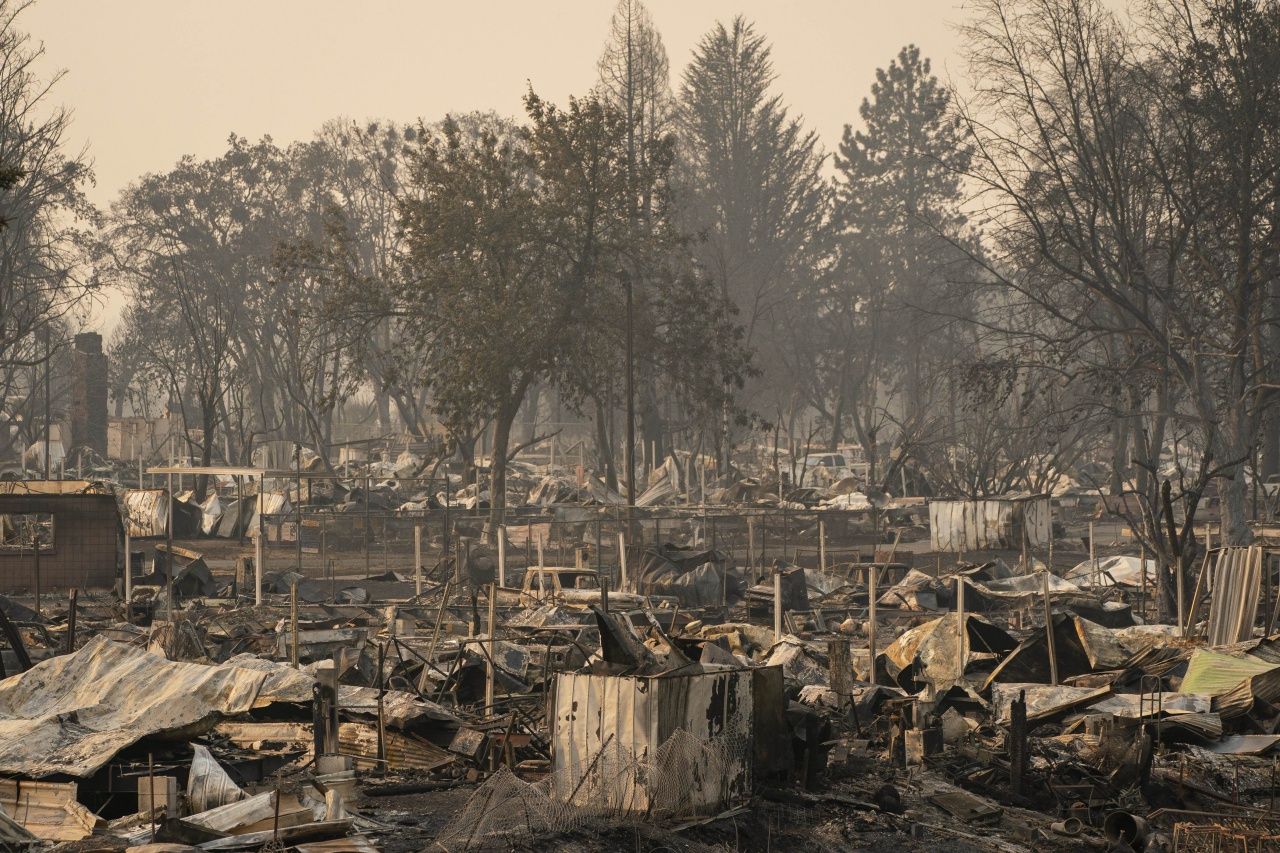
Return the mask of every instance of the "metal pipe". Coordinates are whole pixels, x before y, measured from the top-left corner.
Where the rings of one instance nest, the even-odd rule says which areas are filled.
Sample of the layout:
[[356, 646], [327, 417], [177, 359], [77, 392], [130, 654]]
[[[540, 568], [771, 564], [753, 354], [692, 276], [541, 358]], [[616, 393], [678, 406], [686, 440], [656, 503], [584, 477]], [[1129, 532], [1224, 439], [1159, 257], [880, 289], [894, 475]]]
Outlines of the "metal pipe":
[[1042, 575], [1043, 603], [1046, 625], [1046, 634], [1047, 650], [1050, 664], [1051, 684], [1055, 686], [1059, 684], [1058, 664], [1056, 657], [1054, 630], [1048, 578], [1048, 573], [1046, 570]]

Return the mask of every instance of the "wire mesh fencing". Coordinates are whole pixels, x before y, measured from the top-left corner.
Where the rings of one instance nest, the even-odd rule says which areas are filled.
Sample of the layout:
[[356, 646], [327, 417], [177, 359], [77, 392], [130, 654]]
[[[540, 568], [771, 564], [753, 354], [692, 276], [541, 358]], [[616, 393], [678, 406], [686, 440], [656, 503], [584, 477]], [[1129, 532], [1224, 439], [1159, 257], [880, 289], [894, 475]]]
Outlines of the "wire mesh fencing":
[[1265, 853], [1275, 853], [1280, 850], [1280, 827], [1273, 821], [1262, 822], [1250, 817], [1250, 819], [1230, 819], [1210, 824], [1199, 824], [1185, 822], [1174, 824], [1173, 849], [1179, 853]]

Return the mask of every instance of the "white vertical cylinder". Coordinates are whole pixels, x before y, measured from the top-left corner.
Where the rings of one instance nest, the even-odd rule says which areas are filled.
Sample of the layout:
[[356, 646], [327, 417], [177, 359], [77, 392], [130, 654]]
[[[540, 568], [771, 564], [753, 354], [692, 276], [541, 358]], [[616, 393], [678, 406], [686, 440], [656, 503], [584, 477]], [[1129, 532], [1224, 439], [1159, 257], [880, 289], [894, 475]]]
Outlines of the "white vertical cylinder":
[[825, 519], [820, 519], [818, 528], [819, 538], [819, 548], [820, 570], [825, 572], [827, 568], [826, 550]]
[[624, 590], [628, 588], [628, 577], [626, 551], [626, 542], [625, 533], [619, 531], [618, 539], [620, 566], [620, 588]]
[[506, 583], [506, 532], [505, 525], [498, 526], [497, 551], [497, 578], [499, 587], [505, 587]]
[[781, 571], [775, 571], [774, 578], [774, 628], [775, 642], [780, 641], [783, 635], [782, 585], [782, 579]]

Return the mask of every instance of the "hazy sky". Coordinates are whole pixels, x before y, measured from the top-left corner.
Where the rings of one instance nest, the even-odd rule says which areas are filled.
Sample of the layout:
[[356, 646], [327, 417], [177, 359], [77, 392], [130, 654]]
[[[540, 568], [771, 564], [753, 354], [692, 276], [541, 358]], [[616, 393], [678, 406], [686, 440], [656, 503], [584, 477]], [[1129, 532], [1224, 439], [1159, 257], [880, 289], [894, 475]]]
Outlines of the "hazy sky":
[[[483, 108], [516, 115], [528, 80], [541, 95], [557, 100], [591, 87], [614, 3], [610, 0], [413, 0], [40, 0], [18, 20], [47, 50], [46, 70], [66, 69], [54, 97], [74, 110], [73, 137], [88, 144], [98, 179], [90, 198], [104, 207], [136, 175], [167, 168], [183, 155], [213, 156], [232, 132], [254, 139], [268, 133], [280, 144], [306, 137], [330, 117], [436, 120], [446, 113]], [[772, 41], [778, 89], [832, 150], [869, 89], [876, 68], [886, 65], [904, 43], [917, 43], [940, 75], [962, 75], [952, 24], [965, 16], [958, 0], [649, 0], [648, 6], [666, 44], [676, 83], [697, 41], [714, 22], [744, 13]], [[100, 319], [109, 327], [115, 310], [108, 308]]]

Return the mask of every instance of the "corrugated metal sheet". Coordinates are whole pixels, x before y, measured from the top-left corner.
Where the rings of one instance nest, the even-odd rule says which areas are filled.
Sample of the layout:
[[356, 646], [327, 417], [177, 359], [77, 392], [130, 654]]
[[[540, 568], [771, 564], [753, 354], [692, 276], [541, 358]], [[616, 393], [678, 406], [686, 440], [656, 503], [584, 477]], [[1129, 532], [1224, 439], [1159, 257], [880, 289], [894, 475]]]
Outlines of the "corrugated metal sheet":
[[136, 538], [157, 537], [164, 536], [166, 532], [168, 505], [166, 493], [164, 489], [133, 489], [125, 491], [122, 499], [127, 529], [130, 537]]
[[1252, 638], [1261, 590], [1263, 552], [1261, 546], [1223, 548], [1218, 553], [1213, 575], [1213, 590], [1208, 619], [1208, 641], [1211, 646], [1229, 645]]
[[146, 736], [183, 730], [221, 715], [229, 716], [250, 711], [265, 681], [266, 674], [237, 667], [219, 667], [169, 661], [138, 648], [119, 644], [98, 635], [74, 653], [47, 659], [30, 670], [0, 682], [0, 773], [40, 778], [55, 775], [90, 777], [121, 750]]
[[[223, 722], [217, 725], [218, 733], [227, 737], [235, 744], [247, 749], [258, 749], [265, 743], [293, 744], [311, 754], [314, 748], [313, 728], [311, 723], [279, 723]], [[452, 754], [423, 739], [392, 730], [385, 730], [385, 738], [387, 767], [392, 770], [431, 770], [452, 762], [456, 759]], [[339, 753], [354, 757], [356, 766], [362, 769], [377, 768], [377, 732], [375, 726], [350, 722], [341, 722], [339, 728]]]
[[1030, 547], [1047, 547], [1050, 538], [1052, 513], [1049, 496], [1037, 495], [976, 500], [930, 501], [929, 512], [931, 547], [935, 551], [958, 553], [992, 549], [1019, 549], [1021, 545], [1021, 532], [1025, 528]]
[[[384, 733], [387, 767], [394, 771], [406, 771], [410, 770], [427, 771], [452, 763], [455, 759], [452, 754], [425, 740], [387, 729]], [[344, 722], [339, 725], [339, 750], [341, 754], [354, 756], [357, 769], [374, 769], [378, 767], [377, 754], [377, 729], [373, 726]]]
[[[254, 499], [254, 511], [248, 523], [248, 530], [250, 537], [256, 538], [260, 527], [259, 514], [270, 519], [274, 516], [282, 516], [292, 512], [291, 506], [286, 496], [282, 493], [267, 492]], [[274, 539], [279, 541], [279, 533], [277, 529]], [[273, 538], [269, 531], [268, 538]]]
[[[695, 766], [682, 781], [681, 806], [691, 812], [711, 812], [749, 793], [753, 700], [752, 671], [744, 669], [684, 676], [642, 677], [565, 673], [557, 675], [553, 705], [552, 735], [554, 768], [575, 779], [586, 773], [607, 743], [610, 752], [620, 749], [642, 761], [652, 761], [661, 746], [680, 730], [702, 743], [741, 744], [720, 761], [695, 757]], [[660, 795], [659, 786], [672, 783], [648, 774], [623, 774], [612, 778], [608, 807], [622, 811], [647, 812]]]
[[1213, 708], [1225, 718], [1243, 715], [1251, 709], [1256, 697], [1272, 703], [1280, 697], [1280, 666], [1251, 657], [1228, 655], [1201, 648], [1192, 653], [1179, 689], [1181, 693], [1205, 695], [1213, 698]]

